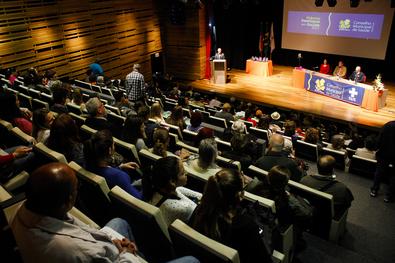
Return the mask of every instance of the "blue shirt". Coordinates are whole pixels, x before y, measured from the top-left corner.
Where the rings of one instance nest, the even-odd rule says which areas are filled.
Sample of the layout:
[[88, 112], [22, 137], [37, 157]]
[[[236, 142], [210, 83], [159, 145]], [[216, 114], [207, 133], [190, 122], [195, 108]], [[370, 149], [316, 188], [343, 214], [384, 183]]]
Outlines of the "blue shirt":
[[98, 174], [99, 175], [104, 177], [110, 189], [114, 187], [114, 186], [118, 186], [133, 196], [139, 199], [142, 199], [142, 193], [137, 190], [133, 185], [132, 187], [132, 182], [129, 175], [125, 172], [117, 168], [109, 167], [98, 167], [93, 170], [93, 172]]
[[90, 66], [90, 68], [93, 74], [98, 75], [103, 75], [103, 70], [101, 66], [97, 63], [92, 63]]

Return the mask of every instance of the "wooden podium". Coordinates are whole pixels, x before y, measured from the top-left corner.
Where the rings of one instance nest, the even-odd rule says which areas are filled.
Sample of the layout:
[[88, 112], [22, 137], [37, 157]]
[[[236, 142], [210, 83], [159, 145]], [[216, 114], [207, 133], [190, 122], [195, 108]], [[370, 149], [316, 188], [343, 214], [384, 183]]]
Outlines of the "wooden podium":
[[226, 83], [227, 69], [226, 60], [224, 59], [215, 59], [211, 61], [211, 81], [215, 84], [224, 84]]

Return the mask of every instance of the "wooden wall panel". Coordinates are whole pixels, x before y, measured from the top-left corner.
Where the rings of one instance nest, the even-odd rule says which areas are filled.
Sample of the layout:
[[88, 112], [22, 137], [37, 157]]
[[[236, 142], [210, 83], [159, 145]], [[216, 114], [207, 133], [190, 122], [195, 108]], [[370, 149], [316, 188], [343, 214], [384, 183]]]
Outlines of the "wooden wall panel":
[[2, 68], [16, 67], [20, 72], [34, 65], [40, 70], [53, 69], [57, 71], [59, 77], [67, 76], [80, 79], [84, 78], [87, 68], [97, 57], [102, 60], [101, 64], [107, 76], [114, 78], [124, 78], [132, 69], [133, 64], [139, 62], [142, 66], [142, 70], [147, 80], [151, 79], [150, 55], [162, 51], [161, 34], [158, 13], [152, 0], [37, 0], [35, 1], [0, 1], [0, 64]]
[[169, 1], [163, 1], [160, 8], [161, 12], [160, 15], [163, 33], [162, 35], [165, 48], [165, 64], [166, 72], [170, 73], [179, 78], [191, 80], [201, 79], [204, 77], [206, 56], [205, 35], [206, 22], [205, 21], [205, 9], [197, 7], [193, 1], [189, 1], [186, 5], [186, 23], [183, 25], [175, 25], [170, 22], [170, 10]]

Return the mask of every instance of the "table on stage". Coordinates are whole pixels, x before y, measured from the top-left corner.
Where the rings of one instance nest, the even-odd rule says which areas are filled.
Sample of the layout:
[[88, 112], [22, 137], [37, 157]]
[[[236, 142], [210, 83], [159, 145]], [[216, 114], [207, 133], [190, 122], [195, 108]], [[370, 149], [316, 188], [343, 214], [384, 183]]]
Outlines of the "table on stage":
[[307, 90], [313, 92], [330, 97], [352, 104], [356, 105], [369, 110], [376, 111], [386, 105], [386, 98], [388, 94], [387, 88], [382, 91], [375, 91], [372, 86], [362, 83], [357, 83], [344, 79], [340, 79], [336, 77], [304, 69], [295, 68], [293, 71], [293, 86], [297, 88], [302, 88]]
[[271, 60], [265, 61], [254, 61], [250, 59], [249, 58], [246, 62], [246, 73], [255, 75], [267, 77], [272, 75], [273, 73], [273, 67], [272, 62]]

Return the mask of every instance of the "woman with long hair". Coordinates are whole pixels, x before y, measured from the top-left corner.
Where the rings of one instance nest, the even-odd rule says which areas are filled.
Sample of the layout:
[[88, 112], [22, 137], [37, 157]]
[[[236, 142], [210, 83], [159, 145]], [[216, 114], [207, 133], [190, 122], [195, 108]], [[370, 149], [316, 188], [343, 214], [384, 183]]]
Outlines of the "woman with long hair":
[[89, 140], [84, 143], [84, 154], [86, 162], [86, 168], [90, 171], [104, 177], [110, 189], [116, 185], [135, 197], [141, 199], [142, 195], [132, 184], [130, 176], [123, 170], [132, 170], [138, 168], [137, 164], [133, 162], [125, 163], [116, 168], [110, 166], [111, 158], [115, 150], [113, 138], [111, 132], [108, 130], [97, 131]]
[[67, 114], [60, 114], [53, 122], [50, 130], [50, 134], [45, 144], [51, 149], [58, 152], [63, 154], [69, 162], [74, 161], [80, 165], [84, 165], [83, 145], [81, 142], [79, 135], [79, 130], [72, 117]]
[[124, 141], [135, 145], [138, 151], [142, 149], [147, 149], [147, 147], [144, 141], [148, 138], [147, 137], [145, 133], [145, 126], [144, 121], [141, 117], [130, 115], [129, 115], [126, 120], [124, 125], [122, 137]]
[[169, 133], [167, 129], [163, 127], [159, 127], [157, 128], [156, 128], [153, 134], [153, 144], [152, 153], [164, 157], [166, 157], [170, 154], [167, 150], [170, 138]]
[[151, 173], [143, 178], [143, 196], [146, 201], [160, 208], [167, 224], [170, 225], [175, 219], [179, 219], [187, 223], [195, 208], [197, 201], [201, 199], [201, 194], [184, 187], [187, 181], [187, 177], [185, 173], [182, 161], [178, 158], [171, 156], [158, 159], [154, 165]]
[[196, 172], [203, 174], [208, 178], [212, 175], [216, 174], [221, 168], [215, 164], [218, 153], [216, 140], [212, 138], [208, 138], [201, 141], [199, 148], [199, 153], [197, 158], [190, 158], [186, 164], [188, 168]]
[[159, 102], [156, 102], [152, 104], [151, 109], [151, 114], [150, 118], [154, 119], [157, 123], [165, 123], [165, 121], [162, 114], [162, 108]]
[[186, 128], [186, 124], [184, 120], [183, 111], [183, 110], [181, 106], [175, 106], [172, 111], [171, 115], [166, 119], [166, 123], [179, 127], [181, 131], [185, 128]]
[[48, 138], [50, 134], [50, 129], [53, 122], [55, 118], [53, 113], [48, 110], [44, 108], [33, 111], [33, 119], [32, 120], [33, 122], [32, 137], [35, 138], [36, 142], [40, 142], [45, 143]]
[[11, 93], [7, 93], [3, 92], [5, 93], [0, 93], [0, 119], [10, 122], [13, 125], [21, 129], [25, 134], [31, 135], [32, 131], [32, 124], [30, 120], [32, 114], [29, 110], [20, 108], [18, 97], [17, 95]]
[[262, 231], [257, 224], [255, 218], [244, 210], [240, 205], [244, 191], [243, 192], [244, 185], [243, 178], [239, 171], [228, 169], [223, 169], [208, 179], [202, 198], [191, 219], [191, 226], [201, 233], [209, 237], [235, 249], [239, 252], [240, 261], [244, 263], [251, 262], [257, 262], [257, 258], [261, 262], [272, 262], [270, 254], [265, 244], [261, 235]]

